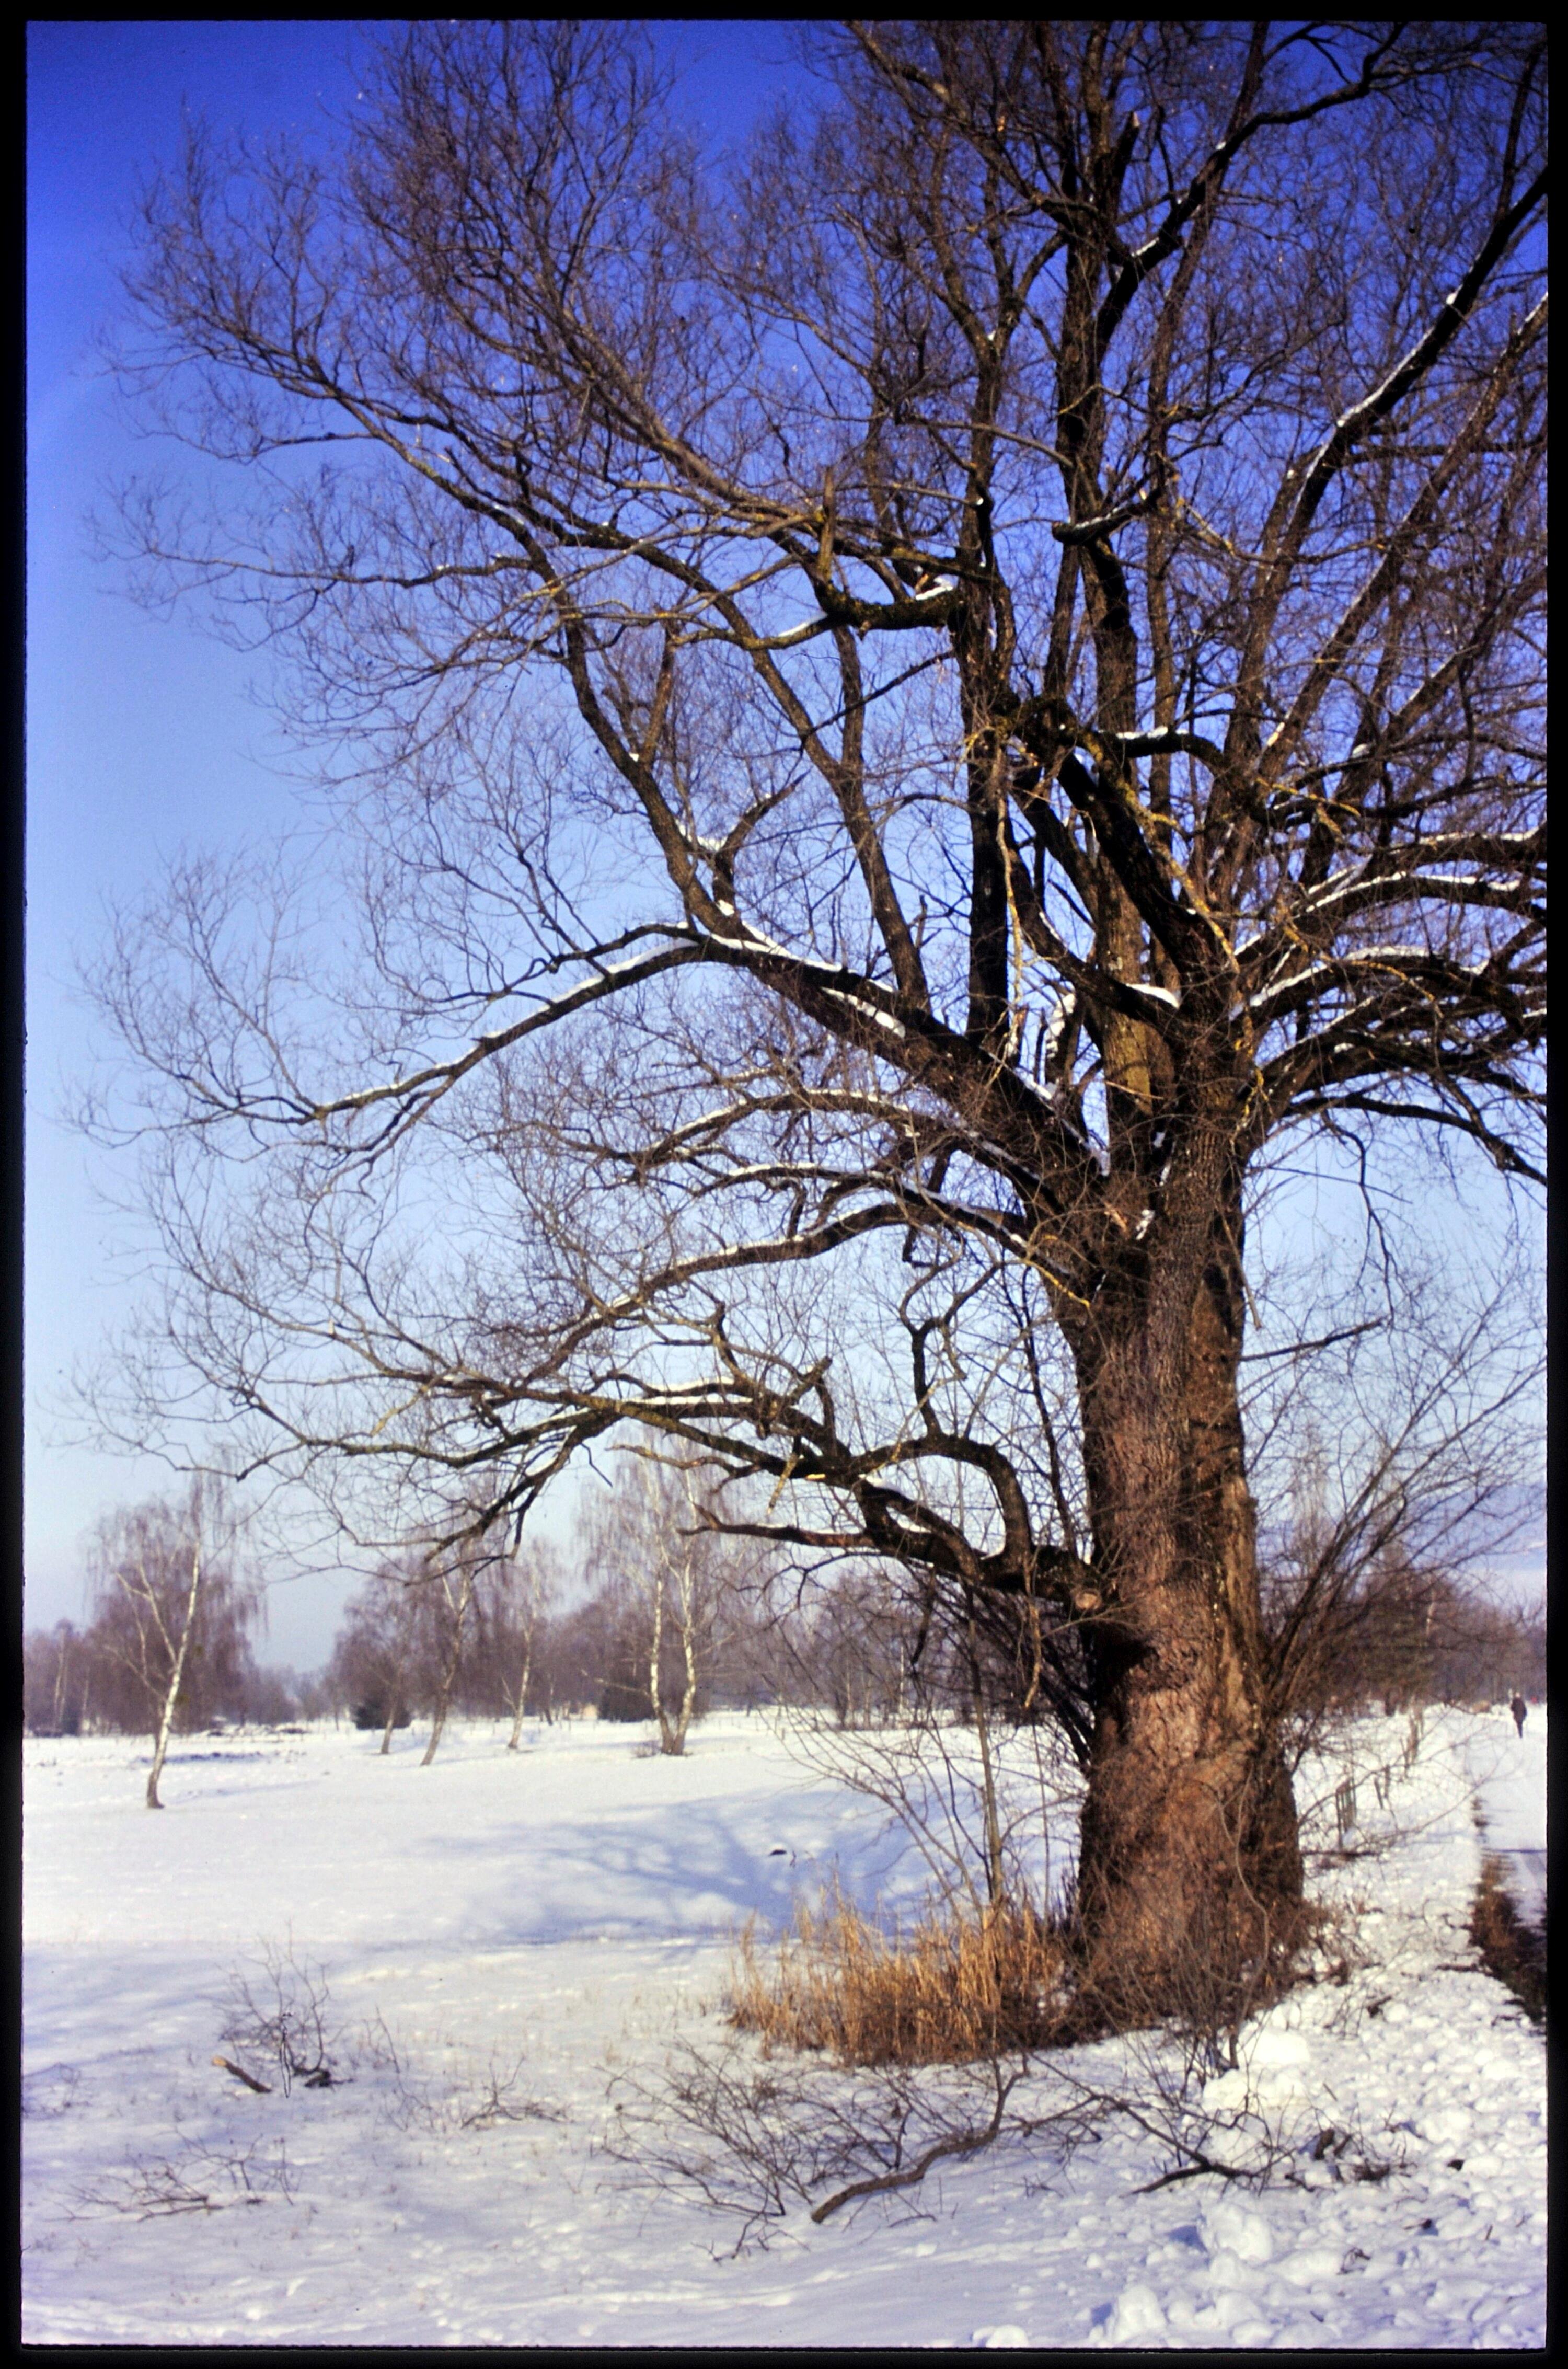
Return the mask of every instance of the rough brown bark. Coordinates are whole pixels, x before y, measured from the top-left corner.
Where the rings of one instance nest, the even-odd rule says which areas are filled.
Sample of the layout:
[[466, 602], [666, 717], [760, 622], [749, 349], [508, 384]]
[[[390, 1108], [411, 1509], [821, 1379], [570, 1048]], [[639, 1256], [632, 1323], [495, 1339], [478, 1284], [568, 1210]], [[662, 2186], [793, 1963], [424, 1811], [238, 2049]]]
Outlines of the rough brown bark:
[[1256, 1979], [1298, 1932], [1302, 1875], [1290, 1781], [1269, 1711], [1259, 1598], [1254, 1511], [1247, 1480], [1237, 1384], [1242, 1287], [1235, 1236], [1220, 1224], [1185, 1323], [1163, 1322], [1158, 1281], [1106, 1313], [1083, 1360], [1083, 1402], [1096, 1560], [1108, 1577], [1107, 1603], [1096, 1639], [1100, 1688], [1081, 1848], [1079, 1900], [1092, 1991], [1114, 2015], [1165, 2002], [1204, 1967], [1219, 1982]]

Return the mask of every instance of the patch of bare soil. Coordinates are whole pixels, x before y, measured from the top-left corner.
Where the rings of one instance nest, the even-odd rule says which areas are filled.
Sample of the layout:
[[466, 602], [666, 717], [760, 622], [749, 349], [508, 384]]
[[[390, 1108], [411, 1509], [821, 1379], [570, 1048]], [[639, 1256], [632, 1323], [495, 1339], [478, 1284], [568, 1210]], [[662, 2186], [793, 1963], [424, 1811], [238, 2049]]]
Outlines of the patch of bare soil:
[[1506, 1863], [1494, 1854], [1485, 1856], [1471, 1910], [1471, 1935], [1488, 1970], [1509, 1988], [1536, 2023], [1544, 2020], [1546, 1999], [1547, 1950], [1544, 1926], [1538, 1926], [1522, 1917], [1506, 1884]]

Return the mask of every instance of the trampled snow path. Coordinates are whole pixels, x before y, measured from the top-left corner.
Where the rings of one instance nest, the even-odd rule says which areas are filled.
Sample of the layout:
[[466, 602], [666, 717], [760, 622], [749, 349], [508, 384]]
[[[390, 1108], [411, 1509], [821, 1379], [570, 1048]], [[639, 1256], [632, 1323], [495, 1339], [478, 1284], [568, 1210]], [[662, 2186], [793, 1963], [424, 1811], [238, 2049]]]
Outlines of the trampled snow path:
[[1511, 1720], [1502, 1711], [1471, 1723], [1466, 1744], [1466, 1765], [1484, 1819], [1484, 1847], [1505, 1860], [1511, 1891], [1523, 1914], [1532, 1922], [1545, 1923], [1547, 1887], [1547, 1861], [1544, 1814], [1546, 1793], [1546, 1713], [1539, 1705], [1528, 1713], [1523, 1736], [1516, 1736]]
[[[816, 2228], [797, 2210], [761, 2251], [729, 2257], [735, 2236], [689, 2195], [651, 2192], [601, 2152], [609, 2071], [658, 2067], [674, 2039], [715, 2042], [730, 1933], [754, 1909], [771, 1919], [833, 1868], [864, 1898], [908, 1894], [918, 1873], [873, 1806], [798, 1767], [761, 1719], [708, 1722], [684, 1763], [635, 1757], [635, 1732], [556, 1727], [509, 1757], [500, 1730], [459, 1729], [424, 1771], [416, 1732], [386, 1760], [350, 1732], [190, 1741], [170, 1759], [161, 1817], [140, 1807], [143, 1752], [127, 1742], [29, 1742], [26, 1748], [24, 2334], [32, 2342], [331, 2344], [1531, 2346], [1544, 2342], [1545, 2130], [1543, 2044], [1465, 1940], [1482, 1841], [1471, 1816], [1473, 1779], [1516, 1848], [1544, 1846], [1544, 1712], [1533, 1711], [1522, 1752], [1498, 1717], [1435, 1716], [1411, 1775], [1401, 1770], [1403, 1722], [1367, 1721], [1353, 1736], [1363, 1838], [1393, 1817], [1402, 1837], [1382, 1855], [1318, 1860], [1316, 1895], [1357, 1909], [1361, 1964], [1296, 1992], [1245, 2035], [1242, 2068], [1209, 2084], [1209, 2107], [1224, 2117], [1244, 2094], [1287, 2146], [1293, 2176], [1259, 2192], [1207, 2176], [1136, 2195], [1176, 2160], [1154, 2137], [1114, 2118], [1064, 2165], [1016, 2140], [933, 2175], [916, 2197], [874, 2201]], [[360, 2049], [349, 2087], [255, 2097], [214, 2067], [227, 1972], [291, 1930], [297, 1957], [325, 1963], [335, 2012], [351, 2031], [377, 2016], [396, 2038], [404, 2081]], [[486, 2076], [524, 2059], [514, 2094], [541, 2113], [482, 2126]], [[1071, 2052], [1070, 2067], [1112, 2088], [1127, 2079], [1136, 2043]], [[1314, 1840], [1328, 1852], [1336, 1767], [1302, 1772]], [[1348, 2138], [1311, 2159], [1320, 2131]], [[203, 2194], [217, 2210], [167, 2210]]]

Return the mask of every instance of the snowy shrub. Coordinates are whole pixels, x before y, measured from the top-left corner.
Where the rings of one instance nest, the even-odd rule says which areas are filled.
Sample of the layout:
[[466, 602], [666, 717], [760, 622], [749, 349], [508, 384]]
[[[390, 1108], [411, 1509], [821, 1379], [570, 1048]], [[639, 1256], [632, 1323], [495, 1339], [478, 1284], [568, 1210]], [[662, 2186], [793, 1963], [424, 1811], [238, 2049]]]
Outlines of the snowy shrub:
[[[228, 1980], [226, 2018], [220, 2036], [224, 2043], [258, 2058], [274, 2071], [286, 2095], [296, 2081], [308, 2088], [331, 2088], [336, 2081], [328, 2053], [337, 2047], [340, 2030], [329, 2021], [330, 1994], [322, 1967], [302, 1964], [295, 1959], [292, 1935], [284, 1950], [264, 1943], [258, 1961], [249, 1970], [236, 1969]], [[256, 2086], [254, 2078], [242, 2069], [238, 2077]]]

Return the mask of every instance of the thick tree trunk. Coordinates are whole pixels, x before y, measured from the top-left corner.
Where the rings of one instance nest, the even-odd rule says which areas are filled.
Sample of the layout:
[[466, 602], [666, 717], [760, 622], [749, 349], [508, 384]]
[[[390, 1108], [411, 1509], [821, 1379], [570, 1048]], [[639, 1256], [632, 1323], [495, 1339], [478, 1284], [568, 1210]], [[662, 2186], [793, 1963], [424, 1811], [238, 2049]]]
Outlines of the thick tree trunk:
[[1108, 1581], [1105, 1620], [1095, 1625], [1096, 1719], [1081, 1846], [1079, 1904], [1086, 1951], [1087, 1992], [1116, 2020], [1140, 2020], [1200, 2001], [1242, 2003], [1264, 1986], [1277, 1951], [1293, 1946], [1300, 1931], [1301, 1869], [1291, 1787], [1266, 1700], [1253, 1502], [1247, 1483], [1236, 1378], [1242, 1332], [1242, 1279], [1236, 1253], [1220, 1231], [1185, 1322], [1162, 1318], [1155, 1288], [1106, 1312], [1079, 1366], [1096, 1561]]

